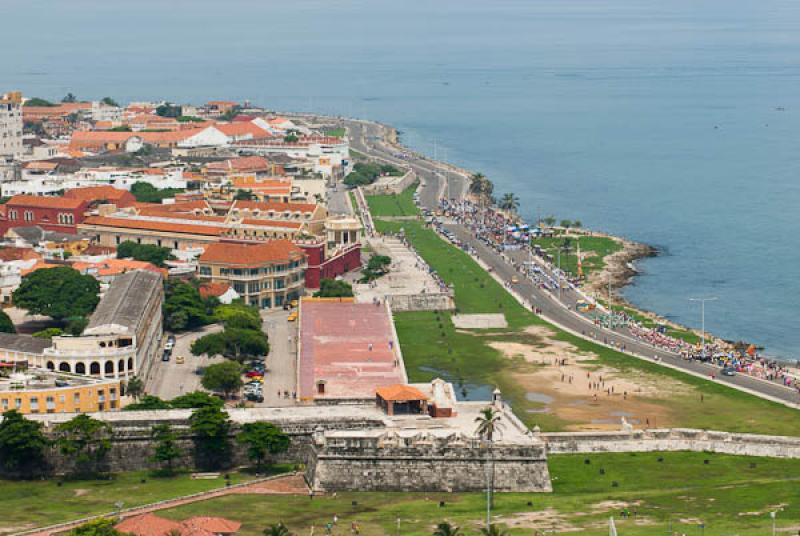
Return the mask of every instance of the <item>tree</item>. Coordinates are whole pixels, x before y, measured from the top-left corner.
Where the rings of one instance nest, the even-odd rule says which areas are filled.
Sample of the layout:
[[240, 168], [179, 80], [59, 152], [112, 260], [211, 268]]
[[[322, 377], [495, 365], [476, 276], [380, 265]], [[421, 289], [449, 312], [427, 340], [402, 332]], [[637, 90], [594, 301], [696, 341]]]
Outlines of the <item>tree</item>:
[[122, 125], [114, 127], [113, 127], [107, 130], [110, 132], [132, 132], [132, 128], [128, 125]]
[[169, 103], [164, 103], [156, 108], [156, 115], [163, 117], [176, 118], [182, 115], [182, 110], [181, 106], [174, 105]]
[[45, 99], [37, 97], [32, 98], [25, 101], [24, 106], [39, 107], [53, 107], [57, 105]]
[[108, 106], [115, 107], [119, 107], [119, 105], [113, 98], [109, 97], [104, 97], [100, 102], [105, 105]]
[[470, 177], [469, 192], [478, 198], [479, 202], [482, 204], [489, 202], [492, 198], [494, 187], [493, 183], [481, 173], [475, 173]]
[[144, 383], [137, 375], [128, 380], [127, 385], [127, 394], [137, 400], [143, 394], [144, 390]]
[[131, 241], [125, 241], [117, 246], [117, 259], [132, 258], [139, 261], [149, 262], [159, 267], [164, 267], [166, 261], [174, 258], [171, 252], [170, 248], [157, 246], [152, 244], [141, 244]]
[[223, 121], [232, 121], [236, 116], [240, 114], [241, 110], [241, 106], [235, 105], [220, 116]]
[[264, 529], [263, 534], [265, 536], [295, 536], [282, 522], [271, 525]]
[[165, 287], [165, 297], [163, 308], [165, 327], [172, 331], [181, 331], [193, 329], [212, 323], [214, 319], [213, 312], [219, 301], [215, 298], [204, 299], [200, 294], [198, 289], [192, 284], [180, 281], [168, 281]]
[[580, 220], [576, 220], [572, 222], [572, 227], [576, 228], [580, 228], [582, 227], [582, 223]]
[[454, 526], [447, 522], [439, 523], [433, 533], [433, 536], [463, 536], [463, 533], [459, 527]]
[[177, 444], [177, 436], [168, 424], [159, 424], [152, 427], [151, 436], [156, 442], [153, 455], [150, 460], [166, 466], [164, 469], [167, 474], [173, 474], [173, 462], [182, 455], [182, 451]]
[[61, 102], [64, 103], [76, 103], [78, 99], [75, 95], [70, 92], [66, 95], [66, 96], [62, 98]]
[[566, 219], [562, 219], [560, 222], [560, 226], [566, 229], [569, 229], [572, 224], [572, 223], [570, 220]]
[[259, 311], [255, 306], [248, 305], [238, 299], [234, 303], [220, 305], [214, 309], [214, 315], [216, 320], [224, 324], [226, 328], [235, 328], [261, 330], [262, 326], [262, 322]]
[[292, 133], [285, 135], [284, 138], [284, 142], [288, 143], [292, 143], [296, 142], [300, 139], [299, 138], [296, 134]]
[[511, 193], [507, 193], [503, 195], [498, 206], [502, 209], [514, 213], [518, 210], [519, 206], [519, 198], [515, 194]]
[[58, 321], [62, 321], [67, 318], [86, 316], [94, 310], [99, 301], [99, 282], [90, 275], [84, 275], [70, 267], [61, 266], [53, 268], [37, 270], [25, 276], [20, 285], [13, 293], [13, 300], [16, 306], [28, 310], [29, 313], [49, 316]]
[[500, 412], [493, 407], [489, 406], [480, 411], [479, 415], [475, 418], [475, 422], [478, 423], [475, 434], [491, 443], [493, 439], [494, 434], [502, 429], [502, 424], [499, 422], [501, 418]]
[[[147, 182], [137, 181], [131, 186], [130, 191], [134, 196], [138, 202], [151, 203], [161, 203], [165, 199], [174, 197], [176, 193], [180, 193], [184, 189], [176, 188], [166, 188], [160, 189]], [[136, 152], [138, 156], [145, 156], [153, 151], [151, 146], [146, 145]], [[144, 149], [149, 146], [151, 149]]]
[[245, 200], [247, 201], [255, 199], [255, 195], [250, 190], [242, 189], [237, 189], [236, 193], [234, 196], [234, 200]]
[[42, 471], [46, 465], [46, 452], [50, 443], [42, 432], [42, 423], [29, 420], [16, 410], [11, 410], [3, 413], [3, 420], [0, 424], [0, 466], [7, 471], [27, 476], [31, 476]]
[[225, 327], [224, 331], [203, 336], [192, 343], [190, 350], [193, 355], [219, 355], [239, 361], [243, 361], [248, 358], [266, 356], [269, 352], [268, 336], [260, 330], [231, 328]]
[[195, 455], [198, 466], [207, 469], [216, 469], [229, 464], [231, 452], [228, 436], [230, 431], [230, 421], [227, 413], [220, 408], [204, 407], [194, 411], [190, 418], [190, 425], [195, 446]]
[[68, 534], [68, 536], [127, 536], [113, 527], [116, 522], [114, 519], [104, 518], [99, 518], [87, 522], [71, 530]]
[[108, 424], [93, 418], [85, 414], [81, 414], [65, 422], [57, 425], [55, 429], [57, 437], [56, 442], [62, 454], [74, 460], [76, 474], [91, 474], [96, 472], [99, 463], [103, 461], [111, 448], [111, 429]]
[[73, 336], [80, 336], [88, 325], [88, 319], [84, 317], [80, 316], [75, 316], [67, 319], [67, 323], [64, 331]]
[[0, 311], [0, 332], [7, 333], [16, 333], [16, 329], [10, 317], [4, 311]]
[[55, 327], [51, 327], [40, 331], [32, 333], [32, 337], [43, 338], [51, 338], [57, 336], [63, 335], [63, 329]]
[[550, 215], [543, 218], [542, 217], [542, 221], [546, 226], [551, 227], [556, 223], [556, 219], [554, 216]]
[[154, 395], [145, 395], [136, 402], [126, 405], [123, 409], [126, 411], [161, 410], [166, 409], [171, 409], [172, 407], [170, 403]]
[[322, 279], [320, 282], [320, 290], [314, 293], [314, 297], [353, 297], [353, 292], [352, 287], [347, 281], [331, 279]]
[[170, 407], [178, 409], [195, 409], [205, 407], [211, 407], [220, 408], [224, 405], [221, 399], [206, 392], [200, 391], [195, 391], [181, 395], [169, 401]]
[[250, 460], [256, 462], [256, 471], [260, 473], [264, 459], [269, 454], [273, 455], [288, 451], [290, 441], [290, 437], [279, 428], [271, 423], [265, 422], [246, 423], [236, 438], [239, 443], [247, 446], [247, 453]]
[[220, 391], [224, 394], [225, 398], [229, 397], [231, 393], [240, 389], [243, 383], [241, 377], [241, 367], [238, 363], [231, 361], [223, 361], [225, 362], [212, 364], [206, 367], [201, 381], [202, 386], [207, 389], [213, 391]]

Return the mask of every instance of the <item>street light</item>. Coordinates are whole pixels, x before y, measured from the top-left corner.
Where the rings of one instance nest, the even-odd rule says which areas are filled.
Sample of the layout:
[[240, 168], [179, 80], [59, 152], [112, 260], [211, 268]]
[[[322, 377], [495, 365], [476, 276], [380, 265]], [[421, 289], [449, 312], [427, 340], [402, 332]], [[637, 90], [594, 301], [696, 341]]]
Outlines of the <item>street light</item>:
[[776, 532], [776, 517], [777, 511], [773, 511], [769, 513], [772, 520], [772, 536], [775, 536]]
[[702, 341], [701, 356], [705, 362], [705, 313], [704, 313], [706, 301], [714, 301], [718, 299], [717, 297], [706, 297], [704, 298], [689, 298], [689, 301], [700, 302], [701, 304], [701, 343]]

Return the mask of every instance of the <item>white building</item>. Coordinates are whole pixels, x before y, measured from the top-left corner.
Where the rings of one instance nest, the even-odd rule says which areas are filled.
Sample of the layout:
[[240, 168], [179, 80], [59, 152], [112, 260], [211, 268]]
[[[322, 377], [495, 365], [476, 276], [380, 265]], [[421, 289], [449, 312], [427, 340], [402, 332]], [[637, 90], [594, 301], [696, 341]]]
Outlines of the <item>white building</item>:
[[112, 168], [101, 168], [83, 169], [74, 174], [32, 172], [24, 169], [21, 179], [2, 182], [0, 189], [3, 196], [10, 196], [26, 194], [33, 195], [51, 195], [63, 190], [99, 186], [112, 186], [118, 189], [130, 190], [131, 186], [137, 182], [146, 182], [159, 189], [168, 188], [187, 188], [187, 182], [184, 178], [182, 169], [176, 168], [146, 168], [140, 169]]
[[10, 92], [2, 95], [0, 99], [0, 159], [7, 158], [17, 158], [23, 153], [23, 147], [22, 143], [23, 137], [22, 100], [22, 96], [20, 92]]
[[91, 119], [94, 121], [106, 121], [115, 123], [121, 121], [123, 111], [120, 107], [108, 105], [102, 102], [97, 101], [93, 101], [90, 113]]

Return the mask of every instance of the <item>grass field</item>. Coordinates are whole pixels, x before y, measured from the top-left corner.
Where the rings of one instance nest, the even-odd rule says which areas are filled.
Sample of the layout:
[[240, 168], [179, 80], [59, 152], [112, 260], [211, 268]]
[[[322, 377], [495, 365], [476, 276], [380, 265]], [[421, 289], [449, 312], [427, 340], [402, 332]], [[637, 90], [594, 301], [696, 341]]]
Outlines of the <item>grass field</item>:
[[323, 132], [326, 136], [342, 138], [346, 135], [346, 130], [343, 126], [339, 128], [335, 128], [324, 130]]
[[420, 213], [414, 202], [413, 197], [418, 183], [415, 183], [400, 194], [386, 195], [374, 195], [366, 197], [369, 208], [373, 218], [386, 217], [395, 217], [414, 216]]
[[[493, 523], [511, 528], [511, 534], [534, 534], [535, 530], [571, 531], [592, 536], [608, 535], [607, 520], [613, 515], [620, 534], [635, 536], [667, 533], [668, 528], [689, 535], [701, 534], [700, 523], [704, 524], [704, 535], [764, 535], [772, 529], [768, 511], [778, 508], [777, 527], [793, 535], [800, 526], [800, 460], [780, 460], [695, 453], [671, 453], [567, 455], [550, 456], [549, 465], [555, 491], [551, 494], [496, 494]], [[430, 535], [435, 524], [445, 520], [465, 528], [467, 536], [477, 534], [485, 516], [485, 496], [480, 493], [340, 493], [335, 496], [316, 497], [235, 495], [180, 507], [159, 514], [176, 520], [196, 515], [220, 515], [243, 522], [240, 535], [258, 535], [267, 525], [283, 521], [298, 536], [309, 534], [312, 525], [316, 527], [316, 534], [323, 534], [325, 525], [336, 514], [340, 520], [333, 534], [350, 534], [350, 523], [356, 521], [363, 536], [393, 535], [414, 536]], [[632, 516], [624, 520], [620, 514], [626, 507]]]
[[[169, 478], [154, 477], [146, 471], [115, 474], [110, 480], [69, 480], [61, 482], [57, 480], [35, 481], [14, 481], [0, 480], [0, 532], [13, 532], [29, 527], [53, 524], [87, 516], [117, 511], [116, 503], [121, 500], [126, 508], [226, 486], [222, 476], [216, 479], [193, 479], [186, 473]], [[231, 472], [231, 483], [236, 484], [251, 479], [249, 475]], [[278, 467], [283, 473], [288, 468]]]
[[[583, 271], [585, 275], [602, 270], [605, 265], [604, 257], [621, 250], [623, 246], [620, 242], [609, 237], [593, 236], [581, 236], [579, 237], [545, 237], [532, 239], [532, 244], [540, 246], [543, 251], [552, 255], [556, 260], [558, 250], [561, 250], [560, 259], [560, 265], [562, 269], [574, 275], [577, 275], [577, 248], [579, 243], [583, 259], [582, 264]], [[568, 241], [569, 249], [564, 249], [565, 241]]]
[[[488, 345], [493, 342], [526, 339], [524, 327], [549, 325], [519, 304], [511, 295], [464, 252], [441, 239], [421, 222], [376, 220], [376, 226], [380, 232], [397, 232], [402, 228], [419, 253], [446, 282], [454, 285], [457, 313], [504, 313], [510, 329], [468, 333], [455, 330], [448, 312], [416, 312], [395, 314], [395, 321], [410, 381], [427, 381], [438, 375], [465, 386], [499, 386], [514, 406], [517, 413], [528, 425], [538, 424], [544, 430], [562, 430], [572, 425], [585, 423], [565, 420], [552, 414], [537, 412], [542, 404], [527, 399], [527, 393], [518, 382], [520, 373], [529, 372], [535, 366], [520, 360], [510, 360]], [[800, 435], [800, 412], [705, 379], [692, 376], [620, 353], [553, 328], [556, 341], [568, 343], [580, 351], [595, 354], [597, 365], [612, 367], [624, 375], [660, 377], [670, 380], [679, 387], [674, 394], [668, 390], [654, 400], [670, 417], [665, 424], [675, 426], [788, 435]]]

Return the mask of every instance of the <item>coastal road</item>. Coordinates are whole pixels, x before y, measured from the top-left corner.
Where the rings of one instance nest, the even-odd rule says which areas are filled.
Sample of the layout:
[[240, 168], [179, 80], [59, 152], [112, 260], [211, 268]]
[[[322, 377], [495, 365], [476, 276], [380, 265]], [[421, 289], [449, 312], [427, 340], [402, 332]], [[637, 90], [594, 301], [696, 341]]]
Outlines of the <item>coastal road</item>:
[[[794, 389], [746, 375], [722, 376], [718, 367], [694, 361], [687, 361], [677, 354], [659, 349], [624, 333], [595, 326], [593, 322], [576, 312], [573, 308], [578, 297], [574, 291], [562, 289], [561, 303], [550, 290], [542, 289], [520, 274], [503, 256], [474, 237], [469, 230], [460, 225], [452, 224], [447, 227], [464, 243], [469, 245], [476, 252], [476, 256], [526, 301], [542, 310], [542, 316], [550, 322], [588, 340], [617, 348], [624, 346], [627, 353], [653, 361], [657, 357], [661, 363], [695, 375], [709, 377], [714, 373], [716, 381], [749, 391], [754, 394], [793, 405], [800, 404], [800, 394]], [[412, 168], [423, 182], [420, 191], [420, 204], [424, 207], [436, 211], [440, 197], [444, 195], [460, 198], [466, 195], [468, 175], [454, 172], [442, 165], [386, 141], [388, 129], [379, 124], [352, 120], [339, 120], [349, 131], [351, 146], [360, 152], [387, 162]], [[519, 284], [510, 284], [513, 276], [519, 277]]]

